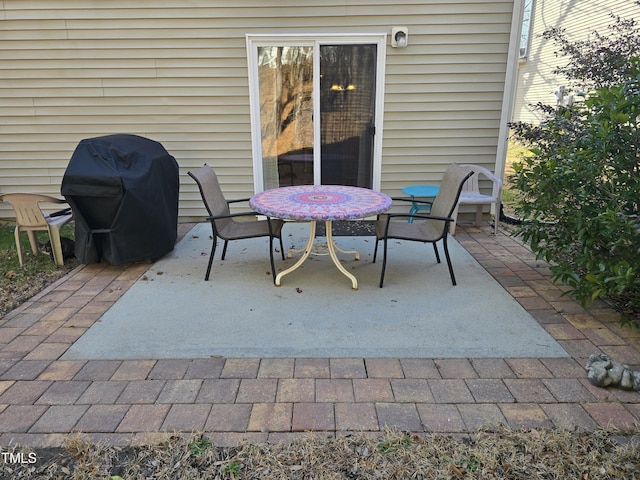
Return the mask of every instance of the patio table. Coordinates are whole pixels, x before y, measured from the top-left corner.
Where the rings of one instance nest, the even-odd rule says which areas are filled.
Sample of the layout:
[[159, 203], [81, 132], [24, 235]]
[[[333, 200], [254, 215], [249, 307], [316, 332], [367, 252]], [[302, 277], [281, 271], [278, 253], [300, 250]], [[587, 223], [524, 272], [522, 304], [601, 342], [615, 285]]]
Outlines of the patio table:
[[299, 260], [291, 267], [279, 273], [276, 277], [275, 285], [280, 286], [282, 277], [292, 272], [302, 265], [312, 252], [315, 239], [317, 221], [324, 221], [326, 226], [327, 246], [328, 253], [339, 271], [351, 280], [353, 289], [358, 289], [357, 279], [343, 267], [336, 255], [336, 251], [355, 254], [355, 259], [359, 260], [359, 253], [355, 251], [343, 251], [336, 246], [332, 234], [332, 222], [336, 220], [355, 220], [386, 212], [391, 208], [392, 200], [385, 194], [364, 188], [338, 185], [300, 185], [267, 190], [254, 195], [248, 202], [254, 211], [275, 218], [310, 222], [310, 235], [306, 246], [300, 250], [290, 250], [287, 256], [291, 257], [291, 252], [304, 252]]

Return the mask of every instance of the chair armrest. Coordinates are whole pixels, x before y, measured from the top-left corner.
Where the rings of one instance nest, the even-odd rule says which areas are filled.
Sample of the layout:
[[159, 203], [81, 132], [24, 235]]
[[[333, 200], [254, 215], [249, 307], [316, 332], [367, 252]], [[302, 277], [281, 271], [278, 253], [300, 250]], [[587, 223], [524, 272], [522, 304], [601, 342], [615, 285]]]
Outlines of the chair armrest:
[[502, 181], [492, 173], [485, 169], [487, 171], [479, 172], [487, 178], [492, 181], [492, 196], [500, 200], [502, 187]]
[[247, 202], [251, 199], [249, 198], [243, 198], [241, 199], [227, 200], [227, 204], [243, 202]]
[[384, 237], [387, 237], [388, 235], [389, 228], [392, 218], [418, 218], [436, 220], [445, 222], [444, 235], [446, 235], [446, 231], [448, 230], [447, 225], [455, 220], [450, 217], [443, 217], [426, 214], [395, 213], [393, 214], [386, 214], [387, 216], [386, 222], [384, 224]]
[[499, 199], [502, 186], [502, 180], [497, 177], [496, 175], [486, 168], [481, 166], [468, 164], [460, 165], [466, 167], [473, 168], [477, 175], [481, 175], [485, 177], [493, 183], [492, 188], [492, 196], [493, 196]]
[[238, 213], [222, 215], [210, 216], [207, 217], [207, 220], [214, 220], [221, 219], [238, 217], [245, 216], [255, 216], [260, 215], [258, 212], [250, 211], [246, 212], [238, 212]]
[[455, 220], [451, 217], [446, 217], [436, 216], [425, 214], [421, 214], [415, 213], [417, 214], [403, 213], [391, 213], [387, 214], [387, 222], [389, 222], [391, 218], [410, 218], [408, 217], [417, 218], [428, 219], [442, 221], [451, 222]]
[[[415, 203], [427, 205], [432, 205], [434, 201], [424, 200], [416, 200], [406, 197], [391, 197], [392, 201], [402, 201], [415, 204]], [[399, 214], [383, 213], [377, 215], [378, 221], [383, 216], [401, 216], [410, 217], [417, 216], [415, 213], [414, 215], [408, 214]]]
[[394, 201], [402, 201], [411, 203], [415, 203], [431, 205], [433, 201], [426, 200], [422, 200], [414, 199], [406, 197], [392, 197], [393, 202]]

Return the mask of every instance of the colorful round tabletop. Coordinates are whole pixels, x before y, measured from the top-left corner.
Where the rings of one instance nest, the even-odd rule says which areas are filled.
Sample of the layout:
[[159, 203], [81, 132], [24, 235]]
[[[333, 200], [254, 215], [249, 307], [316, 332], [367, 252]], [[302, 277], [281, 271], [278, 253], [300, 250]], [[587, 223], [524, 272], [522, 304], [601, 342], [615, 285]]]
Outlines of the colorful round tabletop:
[[384, 194], [365, 188], [336, 185], [300, 185], [267, 190], [254, 195], [249, 202], [251, 208], [259, 213], [276, 218], [305, 221], [326, 221], [359, 219], [385, 212], [391, 208], [392, 202], [391, 198]]

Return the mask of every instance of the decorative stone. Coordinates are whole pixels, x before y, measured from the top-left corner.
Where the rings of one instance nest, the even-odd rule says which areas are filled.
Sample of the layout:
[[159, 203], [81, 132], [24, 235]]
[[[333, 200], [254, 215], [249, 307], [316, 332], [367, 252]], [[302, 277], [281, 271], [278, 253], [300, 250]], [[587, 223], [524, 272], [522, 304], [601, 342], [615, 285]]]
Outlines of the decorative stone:
[[586, 364], [586, 369], [588, 372], [588, 378], [592, 384], [601, 387], [606, 387], [611, 386], [626, 390], [640, 391], [640, 372], [632, 371], [628, 365], [622, 364], [611, 359], [605, 354], [592, 354]]

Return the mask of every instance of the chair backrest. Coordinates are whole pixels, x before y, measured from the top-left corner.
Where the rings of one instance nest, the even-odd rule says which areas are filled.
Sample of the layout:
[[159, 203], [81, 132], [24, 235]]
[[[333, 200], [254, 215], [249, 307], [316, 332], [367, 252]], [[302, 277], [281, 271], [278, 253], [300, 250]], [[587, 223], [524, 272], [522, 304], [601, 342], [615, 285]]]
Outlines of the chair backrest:
[[457, 205], [460, 194], [465, 183], [474, 176], [474, 171], [463, 168], [459, 165], [455, 163], [448, 167], [444, 174], [438, 193], [431, 207], [430, 215], [444, 217], [451, 217]]
[[[229, 215], [230, 211], [228, 204], [223, 194], [218, 181], [217, 176], [211, 167], [206, 164], [194, 171], [187, 172], [196, 182], [199, 188], [203, 202], [210, 216]], [[217, 223], [220, 227], [230, 221], [229, 219], [217, 220]]]
[[41, 229], [46, 230], [48, 226], [47, 222], [39, 206], [40, 201], [54, 204], [65, 203], [63, 200], [45, 195], [26, 193], [15, 193], [0, 195], [1, 200], [11, 205], [16, 215], [16, 224], [22, 229], [28, 230]]
[[[479, 184], [478, 178], [480, 177], [476, 174], [469, 178], [463, 185], [461, 192], [469, 192], [480, 193]], [[462, 169], [468, 172], [471, 171], [476, 172], [472, 165], [464, 164], [466, 165], [459, 165], [461, 169]]]

